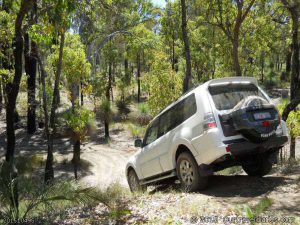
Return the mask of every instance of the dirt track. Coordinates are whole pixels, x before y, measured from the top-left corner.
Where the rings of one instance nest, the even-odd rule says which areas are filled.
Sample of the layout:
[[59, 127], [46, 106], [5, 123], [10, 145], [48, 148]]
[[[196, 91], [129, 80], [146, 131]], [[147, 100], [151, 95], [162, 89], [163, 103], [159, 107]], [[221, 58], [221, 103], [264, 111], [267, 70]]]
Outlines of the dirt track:
[[[149, 217], [154, 216], [158, 213], [155, 206], [159, 202], [161, 210], [159, 215], [164, 215], [163, 213], [174, 211], [174, 213], [184, 213], [186, 202], [191, 202], [195, 205], [203, 204], [203, 210], [208, 213], [215, 213], [219, 211], [231, 209], [234, 205], [245, 204], [255, 205], [261, 199], [266, 196], [274, 200], [271, 211], [282, 215], [292, 215], [300, 217], [300, 171], [299, 168], [286, 175], [278, 170], [264, 178], [252, 178], [245, 175], [215, 176], [211, 176], [208, 188], [204, 191], [191, 194], [183, 194], [183, 198], [180, 189], [178, 193], [169, 192], [168, 187], [159, 187], [153, 190], [151, 193], [161, 192], [165, 195], [146, 196], [144, 200], [139, 199], [138, 201], [144, 202], [142, 207], [138, 205], [132, 209], [135, 214], [145, 214]], [[89, 185], [103, 188], [109, 186], [111, 183], [118, 182], [123, 186], [128, 187], [124, 172], [126, 161], [135, 151], [133, 144], [133, 140], [125, 129], [123, 125], [118, 125], [111, 128], [111, 142], [105, 143], [103, 136], [103, 128], [99, 123], [97, 128], [82, 146], [82, 159], [92, 164], [86, 170], [81, 172], [81, 180]], [[25, 131], [24, 124], [16, 131], [17, 137], [16, 154], [29, 155], [37, 153], [46, 156], [46, 144], [41, 130], [32, 136], [28, 136]], [[68, 138], [59, 138], [54, 141], [55, 158], [59, 159], [55, 166], [56, 177], [62, 174], [73, 176], [71, 165], [65, 167], [60, 164], [59, 160], [71, 159], [72, 155], [72, 146]], [[5, 148], [5, 126], [3, 114], [0, 117], [0, 157], [4, 154]], [[178, 197], [184, 203], [178, 208], [177, 201]], [[39, 172], [43, 173], [43, 167]], [[299, 139], [297, 145], [300, 146]], [[177, 189], [176, 185], [172, 188]], [[297, 152], [299, 155], [299, 148]]]
[[112, 183], [117, 182], [123, 186], [127, 186], [127, 182], [125, 178], [125, 169], [126, 161], [130, 154], [116, 150], [107, 147], [91, 145], [90, 144], [85, 146], [83, 151], [82, 158], [90, 162], [93, 166], [91, 169], [92, 174], [85, 177], [81, 180], [86, 183], [92, 186], [105, 187]]

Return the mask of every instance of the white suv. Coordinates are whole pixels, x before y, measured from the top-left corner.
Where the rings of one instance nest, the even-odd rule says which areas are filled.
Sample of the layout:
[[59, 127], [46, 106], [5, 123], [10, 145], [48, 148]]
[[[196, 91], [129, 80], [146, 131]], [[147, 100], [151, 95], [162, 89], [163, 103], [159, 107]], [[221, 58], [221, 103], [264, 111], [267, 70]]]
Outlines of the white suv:
[[139, 139], [135, 141], [135, 146], [142, 149], [131, 157], [126, 167], [126, 175], [131, 191], [143, 190], [147, 185], [178, 178], [184, 189], [188, 191], [194, 191], [205, 187], [207, 183], [207, 177], [216, 171], [236, 165], [241, 165], [247, 174], [253, 176], [263, 176], [269, 173], [273, 164], [277, 162], [277, 156], [280, 148], [288, 142], [288, 132], [285, 122], [280, 120], [280, 115], [268, 96], [258, 85], [254, 78], [244, 78], [233, 77], [211, 80], [183, 95], [178, 100], [167, 107], [153, 119], [149, 125], [143, 140]]

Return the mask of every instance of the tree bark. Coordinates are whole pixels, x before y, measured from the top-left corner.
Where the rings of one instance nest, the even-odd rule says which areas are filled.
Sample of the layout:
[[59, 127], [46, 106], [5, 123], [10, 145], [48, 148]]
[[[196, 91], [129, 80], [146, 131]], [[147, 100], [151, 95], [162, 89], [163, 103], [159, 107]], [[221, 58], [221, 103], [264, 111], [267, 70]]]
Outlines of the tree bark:
[[27, 116], [27, 130], [28, 134], [32, 134], [36, 132], [36, 101], [35, 97], [36, 93], [36, 72], [37, 68], [36, 57], [36, 43], [32, 41], [31, 42], [27, 33], [25, 35], [25, 46], [24, 50], [25, 60], [25, 71], [28, 77], [27, 80], [28, 105]]
[[191, 73], [191, 61], [190, 48], [188, 34], [187, 28], [186, 9], [186, 4], [185, 0], [181, 0], [181, 14], [182, 24], [181, 22], [182, 33], [184, 45], [185, 53], [185, 58], [186, 64], [185, 75], [183, 83], [183, 93], [187, 92], [189, 89], [192, 74]]
[[58, 102], [59, 84], [60, 83], [62, 67], [63, 51], [65, 39], [65, 32], [61, 33], [60, 44], [59, 54], [59, 58], [57, 66], [57, 72], [56, 70], [54, 89], [52, 103], [49, 126], [50, 128], [48, 145], [47, 158], [45, 170], [45, 183], [49, 183], [50, 182], [54, 179], [53, 162], [53, 133], [55, 129], [55, 123], [56, 111], [58, 106]]
[[295, 154], [296, 142], [296, 138], [295, 137], [291, 137], [290, 146], [290, 154], [289, 159], [295, 159]]
[[295, 99], [300, 93], [299, 89], [300, 87], [300, 83], [299, 68], [300, 70], [299, 63], [299, 42], [298, 37], [299, 19], [299, 15], [297, 6], [293, 6], [295, 7], [291, 9], [292, 21], [292, 47], [293, 45], [292, 64], [291, 83], [291, 100]]
[[15, 39], [14, 37], [15, 45], [14, 53], [15, 61], [15, 73], [12, 84], [7, 85], [7, 96], [8, 100], [6, 108], [6, 112], [7, 134], [7, 142], [6, 161], [9, 162], [13, 161], [15, 148], [15, 130], [14, 126], [15, 116], [16, 102], [19, 91], [19, 88], [22, 75], [23, 55], [24, 40], [23, 39], [23, 29], [22, 25], [23, 21], [31, 6], [32, 2], [31, 0], [23, 0], [21, 3], [20, 9], [17, 16], [15, 23]]
[[292, 100], [288, 103], [283, 111], [282, 115], [282, 119], [285, 121], [286, 121], [288, 117], [290, 112], [296, 109], [296, 108], [300, 103], [300, 96]]
[[239, 55], [238, 51], [239, 45], [239, 34], [235, 34], [234, 37], [234, 39], [232, 41], [232, 51], [233, 61], [235, 73], [236, 76], [242, 76], [241, 65], [240, 67], [239, 59]]
[[260, 61], [261, 65], [261, 81], [263, 84], [264, 80], [264, 74], [265, 60], [265, 53], [263, 50], [261, 53], [261, 57]]
[[84, 101], [83, 88], [84, 86], [82, 81], [81, 80], [80, 86], [80, 90], [81, 102], [81, 106], [84, 106]]
[[3, 105], [3, 101], [2, 86], [2, 77], [0, 77], [0, 114], [2, 111]]
[[292, 46], [290, 46], [288, 51], [286, 55], [286, 71], [287, 75], [290, 73], [291, 69], [291, 63], [292, 53], [292, 49], [291, 51]]
[[73, 146], [73, 157], [72, 161], [74, 168], [74, 174], [76, 181], [78, 178], [78, 169], [80, 165], [80, 148], [81, 144], [80, 140], [79, 140], [75, 141], [75, 142]]
[[141, 92], [140, 83], [141, 67], [140, 57], [140, 53], [137, 53], [137, 79], [138, 89], [137, 98], [138, 102], [140, 102], [140, 98]]
[[[300, 73], [299, 68], [300, 70], [299, 51], [300, 51], [299, 46], [298, 34], [299, 24], [299, 12], [300, 4], [296, 1], [289, 3], [285, 0], [281, 0], [284, 6], [287, 8], [291, 15], [292, 21], [292, 53], [291, 84], [290, 91], [291, 93], [290, 98], [290, 102], [286, 107], [283, 112], [282, 116], [284, 120], [287, 120], [288, 116], [291, 111], [296, 109], [300, 102]], [[290, 159], [295, 159], [295, 137], [291, 137], [290, 154]]]
[[[108, 84], [106, 90], [106, 99], [109, 103], [110, 99], [110, 94], [112, 82], [112, 64], [113, 63], [109, 62], [108, 73]], [[105, 134], [105, 138], [108, 139], [110, 137], [109, 132], [109, 120], [108, 109], [104, 109], [107, 110], [105, 113], [106, 114], [104, 120]]]

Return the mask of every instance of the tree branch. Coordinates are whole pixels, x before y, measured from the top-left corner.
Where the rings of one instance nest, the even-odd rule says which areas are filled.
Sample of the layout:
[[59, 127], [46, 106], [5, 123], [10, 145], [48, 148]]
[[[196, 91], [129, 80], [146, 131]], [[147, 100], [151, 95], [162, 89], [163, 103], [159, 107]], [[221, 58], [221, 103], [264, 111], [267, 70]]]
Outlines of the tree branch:
[[300, 97], [298, 97], [294, 99], [289, 103], [288, 103], [284, 110], [282, 114], [282, 118], [285, 122], [287, 120], [289, 115], [291, 111], [295, 110], [296, 108], [300, 103]]

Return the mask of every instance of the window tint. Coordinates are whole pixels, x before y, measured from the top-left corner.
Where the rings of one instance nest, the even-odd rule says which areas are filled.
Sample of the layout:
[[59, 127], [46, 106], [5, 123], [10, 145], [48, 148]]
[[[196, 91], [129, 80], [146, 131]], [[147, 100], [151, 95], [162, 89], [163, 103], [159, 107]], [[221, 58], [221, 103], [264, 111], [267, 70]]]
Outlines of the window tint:
[[145, 146], [153, 142], [157, 139], [158, 131], [158, 121], [154, 121], [150, 127], [148, 129], [146, 133], [144, 144]]
[[160, 116], [159, 135], [159, 137], [163, 135], [169, 131], [173, 129], [182, 123], [191, 116], [196, 113], [197, 109], [196, 106], [195, 95], [193, 94], [178, 103], [170, 109]]
[[173, 109], [169, 110], [160, 116], [159, 133], [159, 137], [163, 135], [169, 131], [171, 128], [172, 130], [172, 110]]
[[253, 84], [232, 84], [228, 85], [224, 85], [209, 87], [210, 94], [211, 94], [216, 107], [219, 110], [226, 110], [234, 108], [234, 106], [238, 104], [241, 100], [249, 96], [255, 95], [260, 97], [265, 98], [262, 94], [258, 89], [258, 87]]
[[188, 119], [190, 117], [194, 114], [196, 113], [197, 109], [195, 98], [195, 95], [193, 94], [191, 95], [184, 100], [184, 104], [183, 111], [184, 120]]

